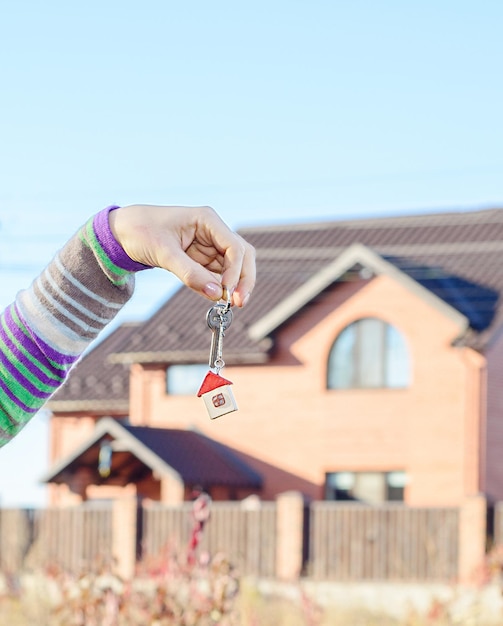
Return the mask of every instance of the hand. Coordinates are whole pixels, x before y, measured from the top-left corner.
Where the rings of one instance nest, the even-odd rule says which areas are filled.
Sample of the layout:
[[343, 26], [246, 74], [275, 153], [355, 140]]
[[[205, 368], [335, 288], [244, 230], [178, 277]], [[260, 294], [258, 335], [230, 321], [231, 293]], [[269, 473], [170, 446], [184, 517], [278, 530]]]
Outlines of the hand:
[[109, 213], [109, 223], [114, 236], [130, 258], [145, 265], [163, 268], [175, 274], [187, 286], [210, 299], [216, 301], [222, 297], [224, 285], [232, 295], [232, 303], [241, 307], [245, 305], [254, 287], [256, 273], [254, 248], [226, 225], [211, 207], [193, 207], [132, 205], [114, 210]]

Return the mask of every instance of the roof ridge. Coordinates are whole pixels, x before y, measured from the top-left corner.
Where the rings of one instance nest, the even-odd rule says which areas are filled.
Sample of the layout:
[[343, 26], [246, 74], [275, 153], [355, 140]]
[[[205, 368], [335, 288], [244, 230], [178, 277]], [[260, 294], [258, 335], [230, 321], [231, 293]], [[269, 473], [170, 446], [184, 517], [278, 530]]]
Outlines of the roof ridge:
[[[458, 252], [494, 252], [503, 251], [503, 241], [493, 241], [482, 240], [478, 241], [459, 241], [446, 243], [442, 242], [423, 242], [400, 244], [384, 244], [364, 245], [369, 248], [385, 254], [403, 254], [409, 257], [421, 253], [431, 253], [447, 255]], [[336, 245], [331, 247], [327, 246], [321, 247], [310, 244], [306, 246], [272, 247], [257, 248], [257, 258], [269, 260], [291, 258], [325, 259], [331, 260], [347, 249], [349, 245]]]
[[[239, 233], [245, 236], [254, 233], [323, 230], [329, 228], [351, 228], [355, 226], [362, 228], [387, 228], [402, 227], [405, 222], [409, 225], [420, 222], [433, 221], [435, 222], [422, 225], [434, 227], [441, 223], [445, 225], [450, 224], [468, 223], [472, 222], [485, 223], [503, 222], [503, 208], [485, 208], [487, 209], [461, 210], [404, 214], [374, 217], [357, 217], [350, 219], [345, 218], [310, 222], [297, 222], [244, 227], [239, 229]], [[481, 216], [492, 219], [481, 219]]]

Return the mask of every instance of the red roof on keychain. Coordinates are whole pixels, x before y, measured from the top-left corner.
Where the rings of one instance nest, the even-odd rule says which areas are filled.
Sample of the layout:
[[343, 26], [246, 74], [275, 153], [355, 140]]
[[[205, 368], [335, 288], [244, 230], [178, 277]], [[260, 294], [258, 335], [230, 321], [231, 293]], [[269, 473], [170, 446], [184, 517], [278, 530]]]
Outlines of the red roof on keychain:
[[218, 388], [222, 386], [234, 384], [232, 382], [216, 374], [211, 371], [209, 371], [204, 379], [202, 384], [197, 394], [198, 397], [208, 392]]

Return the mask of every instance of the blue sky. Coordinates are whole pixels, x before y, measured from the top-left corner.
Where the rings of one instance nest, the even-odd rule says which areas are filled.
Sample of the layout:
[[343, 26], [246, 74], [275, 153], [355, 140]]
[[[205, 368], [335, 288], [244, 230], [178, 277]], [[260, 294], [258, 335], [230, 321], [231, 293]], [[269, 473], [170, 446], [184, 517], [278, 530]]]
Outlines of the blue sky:
[[[74, 230], [92, 214], [109, 203], [211, 204], [233, 226], [390, 214], [475, 209], [503, 204], [503, 150], [501, 69], [503, 4], [497, 1], [427, 0], [417, 3], [399, 1], [277, 0], [193, 2], [106, 0], [85, 2], [23, 0], [3, 6], [0, 22], [1, 115], [0, 186], [0, 270], [2, 274], [1, 306], [7, 305], [19, 289], [28, 284]], [[0, 452], [0, 494], [0, 505], [41, 504], [44, 495], [34, 484], [47, 465], [47, 419], [40, 415], [15, 441]], [[120, 319], [140, 317], [153, 310], [177, 283], [165, 273], [154, 272], [141, 275], [136, 294]]]

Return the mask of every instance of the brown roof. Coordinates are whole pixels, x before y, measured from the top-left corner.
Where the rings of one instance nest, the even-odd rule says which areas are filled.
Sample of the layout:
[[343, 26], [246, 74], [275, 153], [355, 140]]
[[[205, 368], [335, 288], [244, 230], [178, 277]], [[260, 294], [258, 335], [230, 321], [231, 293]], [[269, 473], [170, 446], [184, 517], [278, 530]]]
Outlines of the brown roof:
[[[177, 292], [132, 334], [125, 337], [123, 342], [110, 357], [113, 362], [124, 362], [203, 363], [208, 361], [211, 341], [211, 331], [206, 324], [206, 315], [211, 303], [186, 288], [180, 288]], [[247, 329], [253, 318], [249, 316], [241, 315], [242, 311], [234, 311], [232, 324], [225, 334], [225, 363], [265, 362], [270, 345], [268, 341], [255, 342], [249, 339]]]
[[[257, 249], [257, 284], [248, 306], [244, 310], [235, 309], [233, 321], [224, 339], [224, 360], [229, 364], [267, 362], [275, 328], [298, 313], [316, 293], [316, 288], [322, 289], [348, 275], [339, 269], [331, 275], [326, 268], [336, 267], [339, 258], [354, 258], [362, 265], [369, 259], [382, 259], [382, 267], [393, 268], [411, 284], [422, 286], [422, 293], [431, 294], [466, 321], [467, 335], [476, 347], [483, 347], [503, 321], [503, 308], [500, 304], [503, 287], [503, 208], [465, 212], [457, 212], [244, 228], [239, 231]], [[102, 397], [94, 384], [84, 384], [83, 380], [91, 380], [107, 357], [115, 366], [108, 363], [103, 374], [99, 373], [99, 383], [109, 385], [120, 363], [143, 362], [207, 362], [212, 334], [205, 321], [209, 303], [186, 288], [181, 288], [146, 321], [127, 332], [123, 329], [90, 353], [76, 368], [69, 381], [51, 403], [54, 411], [57, 407], [55, 402], [67, 398]], [[354, 251], [353, 256], [347, 254], [350, 249]]]
[[[496, 306], [503, 289], [503, 209], [488, 210], [271, 226], [241, 229], [240, 233], [257, 249], [257, 284], [249, 304], [244, 310], [235, 310], [233, 323], [226, 333], [224, 344], [224, 359], [229, 364], [265, 361], [271, 345], [270, 340], [250, 336], [248, 330], [340, 256], [344, 250], [356, 243], [363, 244], [434, 293], [468, 318], [468, 325], [488, 338], [490, 331], [501, 324], [503, 311]], [[127, 337], [118, 354], [111, 357], [118, 361], [204, 361], [208, 358], [211, 335], [204, 320], [209, 304], [187, 289], [182, 288], [131, 336]]]

